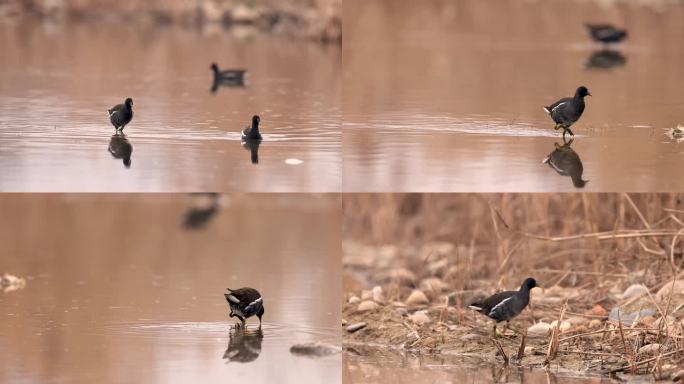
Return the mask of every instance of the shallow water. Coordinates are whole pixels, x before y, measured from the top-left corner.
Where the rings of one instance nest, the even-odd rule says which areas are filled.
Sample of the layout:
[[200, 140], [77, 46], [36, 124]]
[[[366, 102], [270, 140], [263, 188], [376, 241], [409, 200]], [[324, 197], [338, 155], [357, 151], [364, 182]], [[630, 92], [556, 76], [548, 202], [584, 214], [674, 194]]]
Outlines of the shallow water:
[[395, 354], [382, 354], [360, 355], [353, 353], [345, 353], [343, 360], [343, 380], [344, 384], [365, 383], [381, 384], [385, 383], [402, 384], [445, 383], [466, 383], [470, 384], [491, 383], [566, 384], [564, 383], [603, 384], [616, 382], [603, 378], [580, 376], [567, 373], [525, 369], [515, 367], [493, 366], [474, 359], [469, 360], [465, 359], [457, 360], [447, 358], [433, 357], [402, 356]]
[[[205, 202], [196, 202], [197, 196], [105, 195], [0, 195], [1, 271], [28, 278], [26, 288], [0, 295], [0, 382], [127, 382], [134, 377], [136, 382], [231, 382], [242, 378], [254, 383], [281, 382], [304, 383], [334, 382], [340, 378], [341, 356], [309, 357], [290, 354], [292, 344], [317, 341], [339, 345], [340, 314], [339, 198], [325, 195], [300, 195], [222, 196], [219, 209], [193, 228], [186, 228], [188, 208], [196, 205], [195, 215], [207, 206]], [[223, 294], [225, 287], [254, 286], [264, 295], [265, 311], [262, 333], [257, 332], [258, 319], [249, 319], [247, 332], [230, 330], [236, 320], [230, 319]]]
[[[684, 72], [680, 71], [684, 60], [683, 32], [680, 21], [684, 14], [684, 6], [673, 6], [662, 9], [591, 2], [553, 0], [540, 7], [537, 2], [508, 1], [492, 3], [473, 0], [455, 1], [433, 0], [429, 2], [349, 1], [344, 3], [345, 21], [343, 55], [344, 85], [343, 190], [354, 191], [577, 191], [570, 177], [560, 175], [541, 161], [564, 142], [541, 107], [573, 93], [577, 86], [586, 85], [591, 91], [583, 117], [572, 127], [576, 135], [572, 148], [582, 161], [586, 191], [672, 191], [684, 189], [684, 144], [666, 137], [666, 130], [684, 122]], [[608, 21], [629, 28], [630, 37], [625, 43], [613, 48], [617, 53], [595, 55], [603, 49], [589, 41], [582, 22]], [[604, 67], [587, 67], [588, 63]]]
[[[222, 30], [198, 30], [167, 27], [121, 26], [115, 23], [91, 25], [24, 24], [0, 24], [0, 37], [4, 53], [0, 59], [0, 164], [3, 169], [0, 191], [322, 191], [339, 191], [341, 180], [341, 133], [340, 48], [252, 33], [228, 33]], [[109, 152], [113, 131], [106, 110], [127, 97], [133, 97], [134, 119], [124, 130], [132, 151], [130, 168]], [[223, 68], [248, 68], [246, 87], [221, 87], [214, 92], [210, 91], [213, 76], [209, 67], [214, 60]], [[241, 144], [239, 131], [250, 122], [253, 114], [260, 114], [264, 141], [257, 147], [258, 163], [253, 163], [255, 156]]]

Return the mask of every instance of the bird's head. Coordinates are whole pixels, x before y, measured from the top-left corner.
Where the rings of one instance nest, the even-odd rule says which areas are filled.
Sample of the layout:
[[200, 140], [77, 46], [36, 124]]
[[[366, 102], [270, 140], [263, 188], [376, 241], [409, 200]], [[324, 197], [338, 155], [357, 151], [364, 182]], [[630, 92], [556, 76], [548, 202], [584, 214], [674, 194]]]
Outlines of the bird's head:
[[539, 286], [534, 278], [528, 277], [530, 278], [525, 279], [523, 283], [522, 284], [521, 289], [525, 290], [531, 290], [532, 288], [539, 287]]
[[132, 97], [131, 99], [130, 97], [125, 100], [125, 105], [129, 108], [131, 108], [133, 106], [133, 102]]
[[576, 95], [583, 98], [583, 97], [588, 96], [592, 96], [588, 89], [584, 86], [580, 86], [576, 91]]
[[217, 64], [216, 63], [212, 63], [210, 67], [213, 71], [218, 72], [219, 69]]
[[254, 115], [252, 119], [252, 125], [254, 126], [258, 126], [259, 122], [260, 124], [260, 119], [259, 115]]

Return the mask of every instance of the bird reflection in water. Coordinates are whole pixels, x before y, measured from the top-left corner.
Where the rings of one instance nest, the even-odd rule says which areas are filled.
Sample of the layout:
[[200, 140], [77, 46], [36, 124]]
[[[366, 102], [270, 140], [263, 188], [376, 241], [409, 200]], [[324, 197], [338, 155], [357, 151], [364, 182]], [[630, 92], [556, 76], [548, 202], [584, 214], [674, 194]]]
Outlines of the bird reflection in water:
[[109, 145], [108, 150], [112, 156], [117, 159], [122, 159], [123, 163], [126, 168], [130, 168], [131, 164], [131, 157], [133, 148], [129, 141], [123, 133], [116, 132], [118, 133], [112, 135], [110, 141]]
[[259, 151], [259, 147], [261, 143], [261, 140], [242, 140], [242, 145], [244, 149], [250, 151], [250, 156], [252, 165], [253, 164], [258, 164], [259, 160], [258, 151]]
[[218, 212], [220, 208], [220, 195], [217, 193], [200, 193], [195, 194], [196, 200], [192, 206], [187, 209], [183, 217], [182, 225], [185, 229], [192, 230], [198, 230], [204, 228], [209, 222]]
[[564, 141], [564, 145], [559, 145], [558, 143], [554, 143], [555, 149], [541, 162], [549, 165], [553, 169], [560, 175], [565, 176], [570, 176], [572, 180], [573, 184], [576, 188], [583, 188], [589, 180], [582, 180], [583, 169], [583, 165], [579, 156], [571, 147], [573, 141], [572, 139], [568, 141]]
[[244, 69], [240, 69], [220, 70], [216, 63], [212, 63], [211, 68], [213, 75], [213, 79], [212, 86], [209, 90], [214, 94], [221, 86], [232, 87], [238, 87], [245, 88], [245, 82], [244, 78], [247, 71]]
[[602, 49], [592, 53], [585, 63], [585, 67], [591, 69], [610, 69], [623, 66], [626, 64], [627, 59], [621, 52], [613, 50], [607, 49]]
[[235, 362], [246, 363], [256, 360], [261, 352], [263, 337], [263, 333], [261, 329], [234, 328], [230, 332], [228, 346], [223, 355], [223, 359], [227, 362]]

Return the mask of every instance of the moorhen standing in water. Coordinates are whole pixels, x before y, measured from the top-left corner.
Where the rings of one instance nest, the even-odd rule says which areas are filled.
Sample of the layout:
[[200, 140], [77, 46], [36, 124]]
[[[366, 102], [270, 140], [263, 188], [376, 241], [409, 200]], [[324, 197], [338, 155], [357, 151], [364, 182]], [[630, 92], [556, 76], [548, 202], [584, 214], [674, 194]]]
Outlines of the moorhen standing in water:
[[241, 136], [242, 140], [263, 140], [259, 130], [260, 117], [257, 115], [253, 115], [251, 127], [244, 128], [241, 132]]
[[549, 114], [556, 124], [554, 128], [556, 130], [563, 127], [563, 138], [565, 138], [566, 131], [567, 132], [574, 137], [574, 133], [569, 129], [581, 116], [585, 108], [584, 97], [592, 95], [585, 86], [579, 86], [576, 91], [574, 97], [569, 97], [563, 98], [548, 106], [543, 107], [545, 111]]
[[124, 127], [132, 120], [133, 116], [132, 106], [133, 104], [132, 98], [128, 97], [123, 104], [116, 105], [108, 110], [110, 121], [117, 131], [123, 132]]
[[259, 318], [259, 330], [261, 327], [262, 317], [264, 313], [263, 300], [261, 294], [255, 289], [247, 287], [235, 289], [235, 290], [227, 288], [228, 292], [224, 294], [225, 297], [229, 304], [230, 310], [230, 317], [237, 317], [241, 322], [243, 327], [245, 327], [246, 319], [255, 315]]

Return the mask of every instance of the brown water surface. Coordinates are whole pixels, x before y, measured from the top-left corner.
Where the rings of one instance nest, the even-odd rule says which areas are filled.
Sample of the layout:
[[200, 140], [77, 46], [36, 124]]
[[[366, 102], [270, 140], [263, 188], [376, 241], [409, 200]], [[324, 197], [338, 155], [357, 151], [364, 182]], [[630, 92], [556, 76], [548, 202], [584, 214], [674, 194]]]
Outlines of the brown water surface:
[[[340, 51], [338, 45], [324, 46], [302, 40], [292, 40], [235, 29], [231, 35], [222, 30], [200, 30], [115, 23], [81, 24], [26, 23], [0, 25], [0, 39], [3, 49], [0, 62], [0, 191], [253, 191], [338, 192], [341, 184], [341, 122]], [[125, 129], [126, 138], [132, 149], [130, 168], [110, 153], [110, 141], [119, 157], [126, 151], [126, 144], [117, 144], [106, 110], [128, 97], [133, 98], [134, 119]], [[222, 87], [211, 93], [212, 75], [209, 66], [214, 60], [223, 68], [248, 68], [246, 87]], [[252, 148], [242, 148], [239, 131], [250, 122], [253, 114], [260, 114], [264, 139], [258, 147], [258, 164], [253, 164]]]
[[[0, 273], [10, 273], [27, 278], [26, 288], [0, 295], [0, 383], [57, 383], [198, 382], [303, 383], [340, 382], [341, 354], [315, 358], [291, 354], [292, 344], [317, 341], [340, 345], [339, 327], [340, 265], [339, 197], [324, 195], [240, 195], [222, 196], [218, 209], [208, 214], [215, 205], [195, 202], [196, 197], [159, 195], [0, 195]], [[230, 330], [236, 320], [230, 319], [223, 293], [226, 287], [235, 288], [246, 285], [258, 288], [264, 297], [265, 311], [262, 334], [256, 333], [257, 319], [248, 319], [248, 332]], [[193, 229], [186, 229], [181, 223], [194, 222]], [[192, 205], [195, 220], [187, 220]]]
[[[577, 136], [571, 146], [583, 164], [582, 180], [588, 180], [585, 191], [674, 191], [684, 189], [684, 145], [666, 137], [666, 130], [684, 122], [684, 51], [683, 4], [657, 8], [622, 2], [576, 1], [527, 1], [431, 0], [422, 2], [385, 0], [369, 1], [344, 1], [343, 89], [344, 119], [343, 150], [344, 191], [576, 191], [570, 176], [562, 176], [541, 161], [564, 142], [541, 107], [573, 93], [579, 85], [587, 86], [593, 94], [581, 119], [572, 127]], [[586, 22], [610, 22], [628, 29], [630, 38], [607, 53], [589, 39], [582, 25]]]
[[345, 353], [343, 360], [343, 383], [348, 384], [365, 383], [380, 384], [461, 383], [465, 384], [516, 383], [539, 384], [568, 384], [572, 383], [591, 384], [604, 384], [617, 382], [609, 379], [583, 376], [565, 372], [547, 372], [539, 370], [532, 370], [513, 367], [493, 366], [474, 359], [458, 359], [434, 356], [412, 356], [392, 354], [382, 354], [360, 355], [353, 353]]

